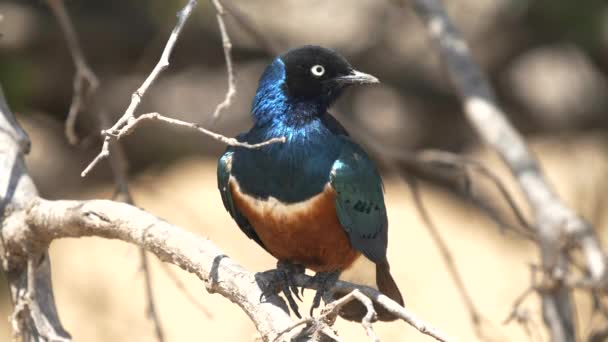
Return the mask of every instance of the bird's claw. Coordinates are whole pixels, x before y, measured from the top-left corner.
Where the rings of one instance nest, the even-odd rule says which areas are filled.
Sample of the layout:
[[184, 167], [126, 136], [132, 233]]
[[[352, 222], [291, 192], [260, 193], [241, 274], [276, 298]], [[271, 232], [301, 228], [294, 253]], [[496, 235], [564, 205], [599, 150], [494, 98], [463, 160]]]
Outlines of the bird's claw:
[[310, 316], [314, 316], [313, 315], [314, 310], [320, 306], [321, 298], [327, 303], [333, 301], [333, 295], [331, 290], [338, 279], [340, 272], [335, 272], [318, 272], [307, 282], [307, 286], [316, 285], [316, 292], [310, 311]]
[[270, 270], [263, 273], [271, 274], [269, 282], [263, 286], [260, 301], [265, 297], [282, 292], [287, 300], [290, 308], [298, 318], [301, 318], [297, 304], [293, 298], [292, 294], [300, 301], [302, 301], [294, 279], [294, 275], [305, 271], [303, 267], [286, 262], [278, 262], [276, 270]]

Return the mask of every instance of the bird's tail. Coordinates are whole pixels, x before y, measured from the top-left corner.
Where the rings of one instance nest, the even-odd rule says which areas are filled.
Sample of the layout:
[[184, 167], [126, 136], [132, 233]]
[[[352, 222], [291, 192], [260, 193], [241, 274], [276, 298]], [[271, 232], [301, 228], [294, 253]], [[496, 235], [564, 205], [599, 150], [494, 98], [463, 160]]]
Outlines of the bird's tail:
[[[386, 261], [376, 264], [368, 263], [372, 265], [358, 266], [361, 267], [375, 266], [375, 286], [378, 290], [396, 302], [403, 306], [403, 299], [398, 287], [395, 282], [390, 273], [390, 267], [388, 261]], [[360, 302], [355, 300], [345, 305], [340, 311], [340, 316], [345, 319], [353, 321], [361, 321], [364, 316], [367, 312], [366, 308]], [[378, 321], [392, 321], [396, 319], [396, 317], [390, 313], [383, 307], [374, 302], [374, 308], [377, 314]], [[361, 283], [348, 278], [348, 272], [345, 272], [346, 277], [340, 277], [341, 280], [352, 281], [355, 283]], [[336, 299], [340, 298], [348, 293], [335, 293]]]

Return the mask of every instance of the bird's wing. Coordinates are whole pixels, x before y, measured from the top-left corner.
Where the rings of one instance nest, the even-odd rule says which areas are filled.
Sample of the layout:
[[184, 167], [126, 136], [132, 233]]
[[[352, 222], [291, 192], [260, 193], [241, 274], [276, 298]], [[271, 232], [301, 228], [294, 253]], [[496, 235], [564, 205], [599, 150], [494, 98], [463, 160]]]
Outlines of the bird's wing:
[[353, 247], [361, 252], [372, 261], [378, 263], [386, 260], [388, 220], [384, 201], [382, 181], [374, 165], [363, 149], [344, 136], [344, 145], [338, 158], [334, 163], [330, 175], [330, 183], [336, 193], [336, 208], [338, 217], [342, 226], [347, 233]]
[[226, 152], [222, 155], [218, 161], [217, 175], [218, 179], [218, 186], [225, 209], [227, 210], [236, 222], [240, 229], [250, 238], [256, 241], [261, 246], [265, 248], [259, 237], [251, 226], [246, 218], [237, 210], [233, 201], [229, 181], [230, 183], [232, 164], [233, 152], [229, 147]]

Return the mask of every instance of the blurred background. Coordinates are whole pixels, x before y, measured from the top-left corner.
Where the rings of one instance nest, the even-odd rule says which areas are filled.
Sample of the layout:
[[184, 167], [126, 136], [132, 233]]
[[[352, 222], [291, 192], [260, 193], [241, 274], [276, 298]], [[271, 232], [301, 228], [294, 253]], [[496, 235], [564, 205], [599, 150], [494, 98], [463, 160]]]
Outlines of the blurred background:
[[[608, 170], [608, 3], [601, 0], [586, 0], [584, 5], [570, 0], [445, 0], [449, 13], [468, 41], [476, 60], [487, 73], [510, 120], [525, 135], [547, 175], [565, 201], [594, 224], [603, 240], [607, 238], [604, 207], [608, 185], [605, 175]], [[0, 5], [0, 81], [13, 111], [32, 139], [33, 148], [26, 162], [42, 196], [52, 199], [110, 198], [114, 188], [108, 163], [103, 162], [84, 180], [79, 174], [101, 147], [97, 117], [101, 112], [115, 119], [125, 111], [132, 94], [155, 65], [175, 22], [175, 14], [187, 1], [108, 0], [104, 1], [65, 1], [89, 64], [102, 83], [78, 119], [77, 132], [82, 141], [75, 147], [66, 142], [63, 125], [71, 102], [74, 67], [61, 29], [44, 0], [1, 0]], [[231, 7], [237, 7], [266, 38], [282, 49], [315, 43], [341, 51], [354, 66], [381, 79], [382, 85], [349, 90], [334, 108], [337, 117], [365, 147], [372, 141], [407, 153], [430, 148], [462, 153], [482, 161], [502, 178], [525, 211], [525, 205], [506, 168], [483, 146], [466, 120], [426, 32], [410, 7], [397, 6], [396, 1], [361, 0], [299, 1], [230, 0]], [[402, 164], [404, 172], [422, 181], [423, 200], [451, 250], [469, 292], [484, 319], [483, 330], [497, 341], [522, 341], [530, 333], [536, 340], [545, 338], [538, 300], [533, 296], [522, 305], [531, 318], [526, 330], [514, 323], [503, 324], [516, 297], [530, 285], [530, 265], [539, 263], [533, 244], [499, 229], [492, 216], [513, 223], [512, 215], [494, 189], [482, 179], [472, 177], [473, 191], [480, 200], [472, 201], [464, 194], [461, 175], [451, 171]], [[274, 260], [243, 235], [224, 210], [216, 188], [215, 163], [224, 145], [188, 130], [152, 123], [143, 125], [123, 140], [130, 166], [131, 190], [137, 205], [165, 219], [211, 239], [230, 256], [254, 272], [273, 268]], [[63, 323], [78, 341], [154, 341], [152, 324], [146, 318], [138, 250], [126, 243], [91, 238], [55, 241], [50, 249], [57, 302]], [[408, 307], [433, 324], [462, 341], [478, 341], [466, 309], [414, 204], [408, 186], [377, 157], [385, 179], [390, 226], [389, 260]], [[148, 92], [137, 112], [157, 112], [191, 122], [207, 123], [217, 103], [222, 101], [227, 84], [224, 57], [214, 9], [208, 1], [200, 1], [174, 50], [170, 66]], [[201, 281], [178, 269], [173, 269], [205, 309], [198, 308], [180, 292], [154, 258], [151, 268], [157, 304], [168, 341], [203, 339], [223, 341], [247, 341], [255, 339], [254, 327], [239, 308], [220, 296], [207, 294]], [[233, 59], [237, 76], [237, 96], [212, 129], [230, 137], [250, 127], [249, 109], [260, 73], [273, 56], [229, 14], [225, 19], [233, 45]], [[429, 341], [403, 322], [376, 325], [378, 334], [385, 341]], [[590, 316], [589, 298], [575, 294], [580, 334], [599, 322]], [[337, 328], [346, 341], [366, 340], [361, 326], [339, 321]], [[0, 317], [8, 317], [11, 309], [5, 282], [0, 280]], [[7, 318], [0, 319], [0, 340], [9, 340], [11, 333]]]

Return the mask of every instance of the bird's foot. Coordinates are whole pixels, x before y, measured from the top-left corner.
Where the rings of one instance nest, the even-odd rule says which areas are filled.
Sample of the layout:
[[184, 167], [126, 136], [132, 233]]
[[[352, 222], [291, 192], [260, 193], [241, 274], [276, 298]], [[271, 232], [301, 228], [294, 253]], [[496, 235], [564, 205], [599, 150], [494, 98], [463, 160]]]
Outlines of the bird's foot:
[[292, 295], [292, 292], [299, 301], [303, 301], [300, 296], [294, 279], [294, 275], [304, 273], [305, 270], [303, 266], [290, 263], [291, 262], [278, 261], [276, 269], [263, 272], [267, 274], [271, 274], [270, 281], [262, 286], [262, 294], [260, 298], [260, 302], [265, 297], [282, 292], [287, 300], [290, 308], [298, 318], [301, 318], [297, 305]]
[[314, 310], [320, 306], [321, 299], [328, 303], [333, 301], [333, 294], [331, 290], [338, 279], [340, 274], [339, 270], [332, 272], [317, 272], [310, 280], [307, 285], [308, 286], [312, 285], [316, 288], [316, 292], [310, 311], [310, 315], [313, 316]]

